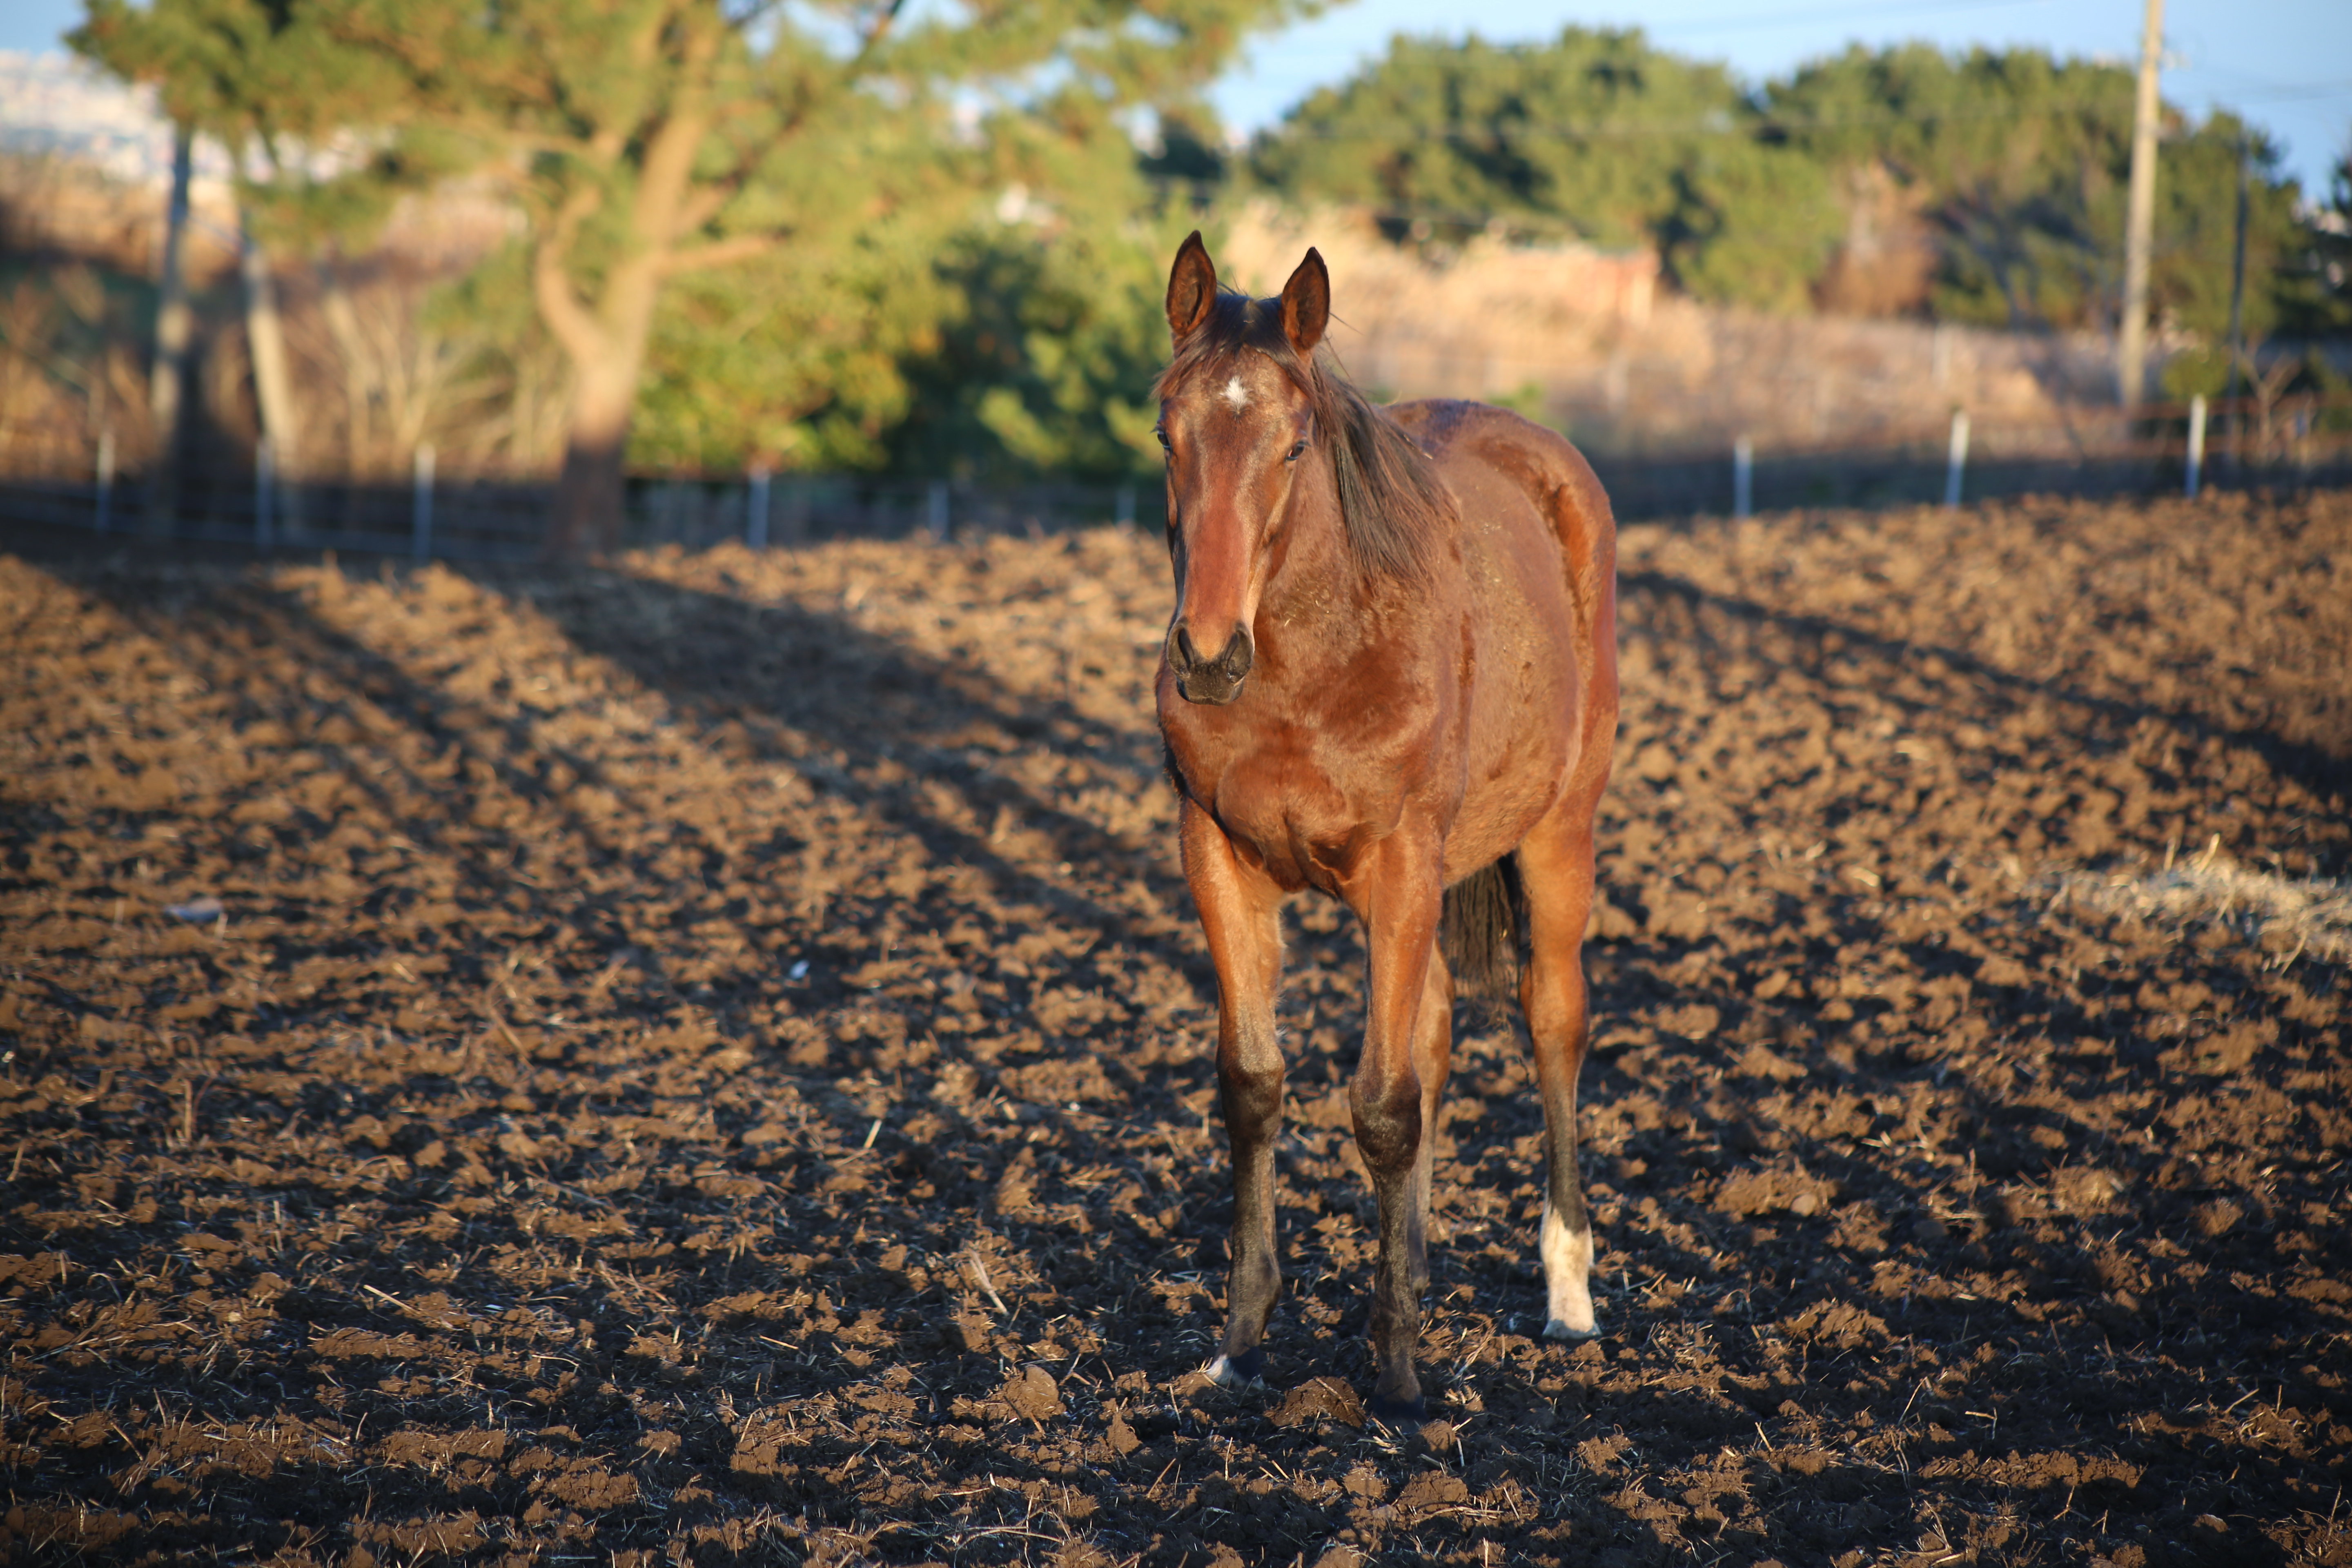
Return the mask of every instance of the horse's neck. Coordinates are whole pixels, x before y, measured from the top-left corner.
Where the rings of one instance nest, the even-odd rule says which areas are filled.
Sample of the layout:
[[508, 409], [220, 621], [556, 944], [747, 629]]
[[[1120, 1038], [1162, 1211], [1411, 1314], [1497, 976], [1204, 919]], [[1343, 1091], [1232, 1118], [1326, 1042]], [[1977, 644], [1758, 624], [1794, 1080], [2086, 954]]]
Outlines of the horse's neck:
[[1366, 635], [1372, 607], [1385, 596], [1381, 584], [1368, 582], [1354, 556], [1335, 497], [1323, 500], [1305, 514], [1285, 520], [1289, 540], [1269, 579], [1260, 609], [1261, 640], [1270, 640], [1281, 677], [1310, 688], [1334, 667], [1350, 661], [1352, 650]]

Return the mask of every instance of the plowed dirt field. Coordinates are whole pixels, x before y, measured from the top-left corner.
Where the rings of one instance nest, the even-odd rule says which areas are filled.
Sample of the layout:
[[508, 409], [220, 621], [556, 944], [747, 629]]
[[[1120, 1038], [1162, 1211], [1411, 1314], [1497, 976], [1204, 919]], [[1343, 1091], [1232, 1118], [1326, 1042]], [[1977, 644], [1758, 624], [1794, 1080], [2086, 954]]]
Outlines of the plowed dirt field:
[[1, 1554], [20, 1562], [1241, 1564], [2352, 1563], [2352, 1278], [2347, 963], [2352, 963], [2352, 497], [2100, 508], [2066, 503], [1627, 529], [1622, 556], [1625, 720], [1606, 818], [1582, 1129], [1600, 1235], [1602, 1341], [1545, 1344], [1532, 1242], [1538, 1113], [1507, 1021], [1466, 1008], [1442, 1153], [1423, 1365], [1438, 1418], [1402, 1435], [1360, 1425], [1370, 1212], [1338, 1091], [1361, 1026], [1360, 947], [1332, 906], [1296, 906], [1284, 1013], [1295, 1117], [1279, 1158], [1287, 1280], [1263, 1397], [1206, 1387], [1230, 1208], [1209, 1063], [1214, 988], [1174, 861], [1148, 686], [1169, 600], [1159, 542], [1130, 535], [636, 556], [574, 574], [405, 572], [103, 555], [23, 537], [0, 562], [0, 1347]]

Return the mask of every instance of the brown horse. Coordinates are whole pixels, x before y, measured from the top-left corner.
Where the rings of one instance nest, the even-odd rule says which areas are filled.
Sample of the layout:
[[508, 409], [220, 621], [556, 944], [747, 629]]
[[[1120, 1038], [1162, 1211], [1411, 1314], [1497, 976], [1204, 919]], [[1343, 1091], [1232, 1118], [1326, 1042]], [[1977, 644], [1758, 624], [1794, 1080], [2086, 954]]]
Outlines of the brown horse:
[[1346, 901], [1364, 925], [1369, 953], [1367, 1037], [1349, 1089], [1355, 1135], [1377, 1197], [1381, 1234], [1369, 1330], [1377, 1370], [1371, 1405], [1386, 1420], [1418, 1419], [1424, 1411], [1412, 1357], [1427, 1273], [1424, 1235], [1439, 1100], [1449, 1066], [1454, 987], [1505, 985], [1515, 958], [1547, 1121], [1548, 1187], [1538, 1247], [1548, 1279], [1549, 1337], [1591, 1335], [1591, 1238], [1575, 1154], [1574, 1102], [1588, 1027], [1581, 944], [1594, 890], [1594, 816], [1609, 771], [1617, 712], [1613, 516], [1592, 469], [1568, 441], [1508, 412], [1470, 402], [1432, 401], [1375, 408], [1315, 353], [1330, 313], [1328, 270], [1311, 248], [1276, 300], [1223, 291], [1197, 232], [1176, 255], [1166, 301], [1175, 353], [1158, 384], [1177, 601], [1157, 681], [1157, 708], [1181, 805], [1181, 858], [1220, 982], [1218, 1071], [1236, 1185], [1226, 1328], [1211, 1375], [1230, 1385], [1258, 1380], [1266, 1323], [1279, 1289], [1272, 1159], [1286, 1086], [1275, 1021], [1281, 903], [1308, 887]]

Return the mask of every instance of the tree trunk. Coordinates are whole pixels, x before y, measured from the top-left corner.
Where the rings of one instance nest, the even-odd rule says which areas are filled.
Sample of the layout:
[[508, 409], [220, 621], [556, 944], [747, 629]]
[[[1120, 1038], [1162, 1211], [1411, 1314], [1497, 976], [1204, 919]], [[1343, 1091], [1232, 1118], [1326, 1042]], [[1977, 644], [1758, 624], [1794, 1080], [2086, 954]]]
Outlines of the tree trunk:
[[634, 401], [662, 284], [679, 242], [719, 205], [715, 198], [698, 211], [692, 165], [709, 125], [703, 109], [709, 72], [726, 28], [697, 29], [688, 39], [681, 68], [687, 79], [646, 145], [627, 221], [629, 251], [603, 279], [592, 300], [583, 300], [565, 268], [580, 226], [602, 202], [594, 185], [579, 185], [542, 231], [533, 259], [533, 289], [541, 318], [565, 351], [572, 370], [565, 455], [548, 538], [550, 556], [576, 559], [618, 548], [624, 518], [623, 463]]
[[[549, 554], [559, 559], [580, 559], [618, 549], [622, 538], [625, 498], [623, 465], [635, 393], [653, 325], [661, 277], [662, 254], [649, 247], [606, 276], [592, 313], [575, 307], [557, 333], [572, 362], [572, 380], [566, 421], [566, 447], [548, 542]], [[548, 279], [540, 279], [545, 306]]]
[[192, 325], [184, 273], [185, 234], [188, 223], [193, 135], [189, 126], [175, 126], [173, 175], [163, 257], [150, 392], [154, 447], [145, 486], [145, 516], [142, 531], [149, 538], [169, 537], [177, 513], [182, 408]]
[[346, 410], [345, 416], [341, 526], [354, 530], [358, 528], [362, 478], [371, 476], [372, 429], [373, 423], [370, 388], [383, 381], [364, 340], [340, 267], [334, 258], [321, 257], [316, 264], [323, 315], [335, 345], [341, 374]]
[[246, 289], [247, 337], [262, 432], [270, 444], [274, 472], [278, 488], [278, 513], [289, 529], [299, 528], [299, 482], [302, 473], [299, 422], [272, 272], [267, 257], [247, 224], [241, 223], [240, 267]]
[[641, 353], [613, 353], [601, 360], [575, 364], [567, 423], [566, 449], [556, 494], [548, 547], [551, 556], [578, 560], [616, 550], [621, 542], [625, 496], [623, 464]]
[[368, 470], [373, 421], [369, 388], [383, 380], [375, 369], [341, 273], [335, 260], [322, 257], [315, 266], [320, 287], [321, 310], [336, 348], [342, 376], [346, 411], [344, 463], [346, 479], [355, 481]]

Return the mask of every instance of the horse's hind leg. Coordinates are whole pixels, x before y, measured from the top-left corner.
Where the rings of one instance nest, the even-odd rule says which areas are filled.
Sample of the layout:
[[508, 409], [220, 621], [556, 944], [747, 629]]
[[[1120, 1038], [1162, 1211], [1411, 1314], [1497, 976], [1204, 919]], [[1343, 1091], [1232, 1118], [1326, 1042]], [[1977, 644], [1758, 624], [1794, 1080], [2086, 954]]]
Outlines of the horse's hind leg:
[[1528, 915], [1528, 958], [1521, 977], [1521, 999], [1529, 1031], [1546, 1121], [1547, 1186], [1539, 1244], [1548, 1291], [1547, 1338], [1575, 1339], [1598, 1332], [1591, 1292], [1593, 1242], [1577, 1158], [1576, 1126], [1577, 1083], [1587, 1044], [1587, 992], [1580, 949], [1596, 887], [1592, 820], [1599, 793], [1571, 789], [1536, 826], [1517, 852]]
[[1274, 1154], [1284, 1092], [1284, 1066], [1276, 1035], [1274, 1007], [1280, 964], [1279, 889], [1237, 858], [1216, 823], [1188, 802], [1182, 808], [1181, 836], [1185, 874], [1195, 900], [1220, 985], [1218, 1068], [1221, 1106], [1232, 1152], [1234, 1199], [1227, 1323], [1220, 1352], [1208, 1368], [1220, 1384], [1240, 1386], [1261, 1377], [1263, 1336], [1281, 1283], [1276, 1244]]
[[1415, 1300], [1423, 1300], [1429, 1284], [1427, 1240], [1437, 1136], [1444, 1089], [1450, 1070], [1454, 986], [1443, 954], [1432, 954], [1414, 1036], [1412, 1057], [1422, 1100], [1422, 1134], [1413, 1168], [1407, 1216], [1410, 1283]]

